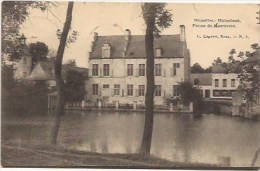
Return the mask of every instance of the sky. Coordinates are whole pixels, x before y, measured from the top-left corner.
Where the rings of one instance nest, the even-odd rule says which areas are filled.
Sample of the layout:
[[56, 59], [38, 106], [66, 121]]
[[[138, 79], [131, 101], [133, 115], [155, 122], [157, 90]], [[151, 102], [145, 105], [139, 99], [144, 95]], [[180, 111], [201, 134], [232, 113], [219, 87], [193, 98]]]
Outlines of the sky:
[[[186, 38], [188, 47], [191, 53], [191, 64], [198, 63], [204, 67], [209, 67], [215, 58], [220, 57], [223, 61], [227, 61], [229, 51], [234, 48], [238, 51], [250, 50], [250, 45], [254, 43], [260, 43], [260, 24], [257, 25], [256, 13], [259, 9], [259, 5], [253, 4], [191, 4], [169, 3], [167, 9], [171, 10], [173, 22], [169, 28], [163, 30], [161, 34], [165, 35], [180, 34], [180, 25], [185, 25], [186, 31]], [[141, 3], [105, 3], [75, 2], [74, 5], [72, 23], [72, 29], [79, 32], [76, 42], [68, 45], [65, 50], [64, 57], [64, 62], [70, 59], [75, 59], [79, 67], [88, 67], [88, 55], [90, 43], [93, 39], [93, 32], [97, 32], [100, 35], [123, 35], [125, 29], [130, 29], [132, 35], [144, 35], [145, 31], [145, 25], [141, 13]], [[46, 43], [50, 49], [57, 50], [59, 43], [56, 33], [57, 29], [61, 29], [65, 20], [67, 6], [67, 2], [60, 2], [57, 6], [44, 13], [38, 10], [30, 10], [30, 14], [27, 20], [21, 27], [20, 33], [24, 33], [27, 38], [27, 44], [38, 41]], [[214, 26], [217, 22], [220, 25], [233, 25], [234, 27], [217, 28], [211, 27], [202, 27], [197, 25], [206, 25], [210, 24]], [[218, 19], [235, 20], [240, 22], [218, 22]], [[217, 36], [218, 38], [202, 38], [205, 36]], [[231, 38], [220, 38], [220, 35], [228, 36]], [[235, 38], [242, 34], [242, 38]]]

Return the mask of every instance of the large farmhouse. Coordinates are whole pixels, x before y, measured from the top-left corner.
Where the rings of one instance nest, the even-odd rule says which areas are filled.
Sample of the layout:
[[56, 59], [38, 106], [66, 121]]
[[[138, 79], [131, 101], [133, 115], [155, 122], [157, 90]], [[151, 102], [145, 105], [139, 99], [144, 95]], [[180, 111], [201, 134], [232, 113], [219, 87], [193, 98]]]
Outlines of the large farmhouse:
[[[131, 35], [130, 30], [126, 29], [125, 35], [101, 36], [94, 32], [94, 37], [89, 54], [89, 78], [90, 78], [86, 87], [88, 93], [87, 98], [90, 101], [95, 102], [99, 100], [104, 104], [119, 102], [120, 103], [130, 104], [135, 103], [140, 104], [144, 104], [146, 87], [146, 64], [145, 41], [145, 35]], [[190, 53], [187, 47], [185, 32], [185, 25], [180, 25], [180, 34], [170, 35], [163, 35], [158, 39], [154, 39], [155, 71], [155, 83], [156, 87], [154, 92], [155, 100], [154, 98], [155, 104], [164, 104], [164, 97], [178, 95], [178, 83], [182, 81], [188, 81], [190, 74]]]

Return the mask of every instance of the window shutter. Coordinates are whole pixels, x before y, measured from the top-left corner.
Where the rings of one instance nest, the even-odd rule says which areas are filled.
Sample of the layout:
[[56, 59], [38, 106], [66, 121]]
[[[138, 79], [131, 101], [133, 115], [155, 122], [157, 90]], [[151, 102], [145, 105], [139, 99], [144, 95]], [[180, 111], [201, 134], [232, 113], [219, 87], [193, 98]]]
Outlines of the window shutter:
[[173, 77], [173, 68], [171, 68], [170, 71], [170, 76]]
[[[124, 89], [122, 89], [122, 91], [121, 96], [124, 97]], [[120, 91], [119, 92], [120, 94]]]

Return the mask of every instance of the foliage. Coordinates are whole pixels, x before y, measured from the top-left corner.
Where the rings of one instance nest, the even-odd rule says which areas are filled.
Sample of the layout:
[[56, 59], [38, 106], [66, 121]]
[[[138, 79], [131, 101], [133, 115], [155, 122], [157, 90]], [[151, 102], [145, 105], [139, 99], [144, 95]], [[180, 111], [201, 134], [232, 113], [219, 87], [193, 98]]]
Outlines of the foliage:
[[2, 111], [6, 114], [13, 114], [18, 115], [23, 113], [42, 114], [46, 114], [47, 108], [47, 90], [48, 92], [47, 86], [45, 82], [39, 81], [34, 83], [30, 83], [20, 80], [15, 80], [13, 76], [14, 76], [14, 70], [13, 65], [6, 65], [3, 61], [2, 63]]
[[[247, 59], [255, 56], [256, 54], [257, 49], [259, 49], [259, 47], [257, 43], [251, 45], [252, 51], [241, 52], [241, 51], [237, 54], [235, 49], [232, 49], [229, 54], [230, 54], [229, 58], [229, 62], [226, 64], [229, 66], [231, 66], [238, 62], [240, 62], [240, 69], [236, 71], [238, 71], [238, 78], [240, 79], [241, 85], [240, 87], [244, 97], [250, 101], [254, 101], [254, 98], [257, 94], [259, 90], [260, 84], [260, 76], [259, 74], [260, 66], [259, 62], [247, 63], [243, 62]], [[236, 61], [235, 57], [236, 53], [238, 58]]]
[[[79, 34], [79, 32], [74, 30], [73, 30], [70, 36], [67, 38], [66, 42], [66, 46], [68, 46], [68, 44], [75, 43], [77, 39], [77, 37]], [[56, 34], [59, 40], [61, 39], [61, 35], [62, 33], [60, 29], [59, 28], [56, 32]]]
[[159, 33], [160, 34], [162, 29], [167, 28], [172, 25], [172, 15], [170, 12], [170, 10], [166, 9], [166, 3], [145, 3], [140, 7], [142, 7], [142, 11], [143, 19], [144, 19], [147, 26], [149, 25], [153, 31], [155, 36], [155, 37], [159, 37]]
[[55, 4], [54, 2], [40, 1], [3, 1], [2, 4], [2, 30], [1, 34], [2, 42], [2, 53], [9, 54], [14, 45], [18, 40], [19, 36], [19, 31], [21, 26], [26, 20], [29, 14], [29, 10], [32, 9], [39, 9], [42, 11], [50, 10], [48, 9]]
[[184, 82], [179, 83], [179, 87], [180, 95], [181, 100], [184, 105], [190, 105], [188, 104], [192, 101], [195, 94], [196, 88], [194, 88], [190, 82], [186, 81]]
[[35, 42], [37, 43], [32, 43], [29, 45], [30, 49], [30, 52], [32, 56], [32, 66], [34, 66], [40, 61], [46, 61], [48, 60], [47, 56], [49, 52], [48, 46], [45, 43], [41, 42]]
[[68, 60], [64, 65], [64, 66], [73, 67], [77, 67], [77, 65], [75, 59], [70, 59], [72, 60]]
[[217, 66], [215, 65], [222, 64], [223, 63], [220, 57], [217, 57], [217, 60], [216, 58], [212, 64], [212, 66]]
[[202, 66], [198, 63], [195, 63], [191, 68], [191, 73], [205, 73], [205, 69], [201, 67]]
[[65, 101], [68, 102], [80, 102], [84, 99], [85, 93], [85, 82], [86, 78], [84, 74], [75, 70], [71, 69], [69, 69], [66, 74], [66, 82], [64, 86], [65, 97]]

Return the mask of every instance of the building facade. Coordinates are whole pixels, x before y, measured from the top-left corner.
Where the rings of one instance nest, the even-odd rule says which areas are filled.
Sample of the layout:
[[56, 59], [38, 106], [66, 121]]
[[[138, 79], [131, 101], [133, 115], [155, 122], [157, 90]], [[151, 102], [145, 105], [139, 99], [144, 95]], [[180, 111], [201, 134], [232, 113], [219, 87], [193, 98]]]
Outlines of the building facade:
[[232, 70], [228, 72], [227, 73], [227, 69], [222, 66], [220, 63], [212, 67], [212, 72], [210, 73], [201, 73], [191, 74], [191, 83], [195, 86], [201, 89], [201, 93], [203, 98], [214, 99], [224, 99], [231, 100], [235, 93], [240, 83], [238, 76], [238, 73], [234, 72], [237, 68], [237, 64]]
[[[107, 36], [99, 36], [95, 33], [90, 52], [89, 53], [89, 79], [86, 85], [87, 93], [87, 100], [90, 101], [95, 102], [99, 100], [104, 104], [111, 104], [117, 102], [127, 104], [137, 103], [138, 104], [144, 104], [145, 100], [146, 82], [146, 70], [145, 35], [131, 35], [131, 31], [127, 29], [125, 35]], [[156, 87], [154, 93], [155, 99], [154, 97], [155, 104], [164, 104], [164, 97], [178, 95], [178, 82], [189, 80], [190, 72], [190, 53], [187, 47], [185, 32], [185, 28], [182, 24], [180, 27], [181, 33], [174, 35], [163, 35], [158, 39], [154, 39], [154, 44], [155, 66], [154, 65], [155, 83]]]
[[15, 66], [14, 78], [17, 79], [26, 79], [30, 74], [32, 66], [32, 56], [30, 52], [30, 50], [26, 43], [26, 38], [23, 33], [22, 35], [19, 39], [19, 43], [15, 48], [14, 50], [21, 55], [21, 59], [19, 60]]

